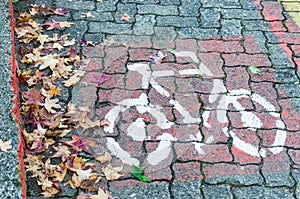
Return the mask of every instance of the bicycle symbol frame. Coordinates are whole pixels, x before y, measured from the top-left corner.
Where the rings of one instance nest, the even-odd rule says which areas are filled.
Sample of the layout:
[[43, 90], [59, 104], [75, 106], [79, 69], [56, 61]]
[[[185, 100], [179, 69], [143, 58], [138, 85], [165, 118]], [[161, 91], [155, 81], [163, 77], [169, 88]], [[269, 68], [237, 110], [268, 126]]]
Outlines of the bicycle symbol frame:
[[[259, 157], [265, 157], [268, 149], [272, 154], [277, 154], [281, 152], [286, 141], [286, 131], [283, 130], [285, 126], [274, 106], [266, 99], [262, 96], [244, 89], [227, 90], [222, 80], [220, 79], [212, 79], [213, 86], [209, 95], [209, 103], [216, 105], [216, 111], [217, 119], [220, 124], [224, 124], [228, 123], [226, 112], [230, 104], [238, 110], [241, 115], [241, 120], [244, 127], [252, 131], [262, 127], [262, 122], [254, 113], [246, 111], [242, 104], [238, 100], [242, 98], [252, 99], [256, 103], [262, 106], [272, 117], [276, 119], [276, 126], [278, 129], [273, 143], [270, 148], [260, 148], [244, 141], [237, 136], [233, 131], [224, 126], [223, 132], [226, 136], [232, 138], [232, 145], [244, 152], [252, 156]], [[104, 127], [104, 131], [109, 134], [113, 133], [119, 115], [130, 108], [135, 107], [140, 114], [147, 112], [153, 116], [157, 121], [156, 125], [161, 129], [169, 129], [175, 124], [168, 120], [165, 114], [160, 111], [161, 107], [152, 105], [148, 101], [148, 96], [143, 92], [138, 98], [126, 99], [119, 102], [107, 113], [105, 117], [110, 123], [108, 126]], [[150, 85], [161, 95], [168, 97], [171, 94], [155, 81], [155, 78], [175, 76], [174, 70], [169, 70], [151, 71], [149, 64], [135, 63], [127, 66], [129, 71], [135, 71], [142, 75], [142, 89], [148, 89]], [[162, 161], [167, 158], [171, 150], [171, 142], [179, 140], [168, 133], [164, 133], [156, 138], [159, 142], [158, 147], [152, 152], [147, 155], [146, 159], [150, 165], [157, 165]], [[200, 61], [194, 52], [188, 51], [173, 52], [176, 57], [189, 57], [197, 66], [197, 68], [178, 70], [179, 74], [183, 76], [205, 75], [212, 78], [215, 76], [205, 64]], [[202, 116], [203, 120], [193, 117], [176, 99], [172, 99], [168, 101], [183, 117], [183, 124], [200, 124], [202, 121], [204, 126], [211, 129], [211, 125], [208, 122], [210, 115], [210, 111], [205, 111]], [[107, 136], [107, 147], [113, 155], [119, 158], [124, 164], [133, 165], [140, 165], [139, 160], [123, 149], [120, 146], [113, 138]], [[132, 122], [126, 130], [127, 135], [134, 141], [143, 141], [148, 139], [145, 129], [146, 125], [143, 118], [138, 118]], [[201, 154], [206, 154], [201, 148], [205, 143], [201, 143], [202, 136], [199, 130], [196, 136], [189, 135], [190, 139], [186, 141], [192, 140], [196, 151]]]

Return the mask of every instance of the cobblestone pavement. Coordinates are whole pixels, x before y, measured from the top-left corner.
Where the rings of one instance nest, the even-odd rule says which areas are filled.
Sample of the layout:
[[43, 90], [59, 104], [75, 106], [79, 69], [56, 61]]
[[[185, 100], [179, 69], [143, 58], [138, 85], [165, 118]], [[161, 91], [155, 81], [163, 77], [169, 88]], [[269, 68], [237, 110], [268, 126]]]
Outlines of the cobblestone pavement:
[[[65, 31], [78, 39], [101, 42], [106, 39], [105, 43], [92, 47], [83, 47], [82, 52], [85, 56], [81, 69], [87, 72], [80, 82], [66, 94], [65, 98], [78, 105], [89, 105], [93, 111], [90, 116], [93, 119], [107, 120], [111, 123], [103, 129], [96, 129], [83, 134], [98, 137], [105, 143], [106, 150], [114, 156], [113, 165], [124, 165], [125, 176], [118, 180], [102, 183], [103, 188], [109, 190], [114, 198], [145, 198], [149, 199], [190, 198], [300, 198], [300, 91], [299, 87], [300, 63], [300, 2], [291, 0], [270, 1], [252, 0], [106, 0], [100, 1], [76, 0], [20, 1], [17, 10], [32, 3], [39, 4], [45, 3], [48, 7], [61, 6], [73, 11], [63, 19], [75, 23], [73, 27]], [[151, 179], [153, 183], [142, 183], [132, 177], [130, 173], [132, 164], [146, 166], [145, 175]], [[96, 77], [104, 74], [111, 79], [100, 85], [95, 84]], [[75, 198], [76, 192], [66, 192], [61, 198]], [[82, 13], [89, 13], [96, 17], [81, 18]], [[127, 21], [121, 19], [125, 13], [131, 18]], [[260, 76], [250, 69], [260, 69]]]

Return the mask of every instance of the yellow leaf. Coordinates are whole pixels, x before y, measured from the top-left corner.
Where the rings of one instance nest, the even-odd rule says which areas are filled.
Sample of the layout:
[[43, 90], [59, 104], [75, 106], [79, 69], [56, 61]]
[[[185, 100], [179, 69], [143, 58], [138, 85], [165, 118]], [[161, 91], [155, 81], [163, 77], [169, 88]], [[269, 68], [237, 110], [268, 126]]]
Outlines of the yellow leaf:
[[108, 192], [105, 193], [99, 186], [98, 193], [97, 195], [93, 195], [89, 198], [92, 199], [108, 199], [110, 195], [110, 193]]

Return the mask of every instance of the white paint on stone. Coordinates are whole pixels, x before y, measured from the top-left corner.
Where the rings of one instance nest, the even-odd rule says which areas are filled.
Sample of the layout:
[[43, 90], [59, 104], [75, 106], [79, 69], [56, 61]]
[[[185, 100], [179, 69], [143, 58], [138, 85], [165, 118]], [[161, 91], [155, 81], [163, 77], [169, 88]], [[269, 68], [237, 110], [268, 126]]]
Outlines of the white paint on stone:
[[168, 101], [170, 102], [170, 104], [174, 105], [174, 108], [184, 117], [183, 122], [183, 123], [187, 124], [196, 123], [200, 123], [201, 121], [201, 119], [200, 118], [196, 118], [192, 117], [186, 109], [175, 100], [171, 99], [173, 100]]
[[129, 136], [135, 141], [143, 141], [147, 138], [146, 133], [145, 126], [146, 126], [144, 121], [143, 118], [137, 118], [137, 120], [130, 124], [126, 131], [128, 136]]
[[141, 74], [142, 76], [142, 87], [143, 89], [147, 89], [149, 86], [149, 81], [151, 76], [151, 72], [150, 68], [148, 64], [134, 63], [136, 64], [130, 65], [127, 66], [128, 70], [133, 71], [135, 71]]
[[273, 144], [272, 143], [273, 148], [270, 148], [270, 150], [273, 154], [277, 154], [281, 152], [282, 150], [283, 152], [283, 147], [285, 143], [286, 139], [286, 131], [281, 130], [277, 130], [276, 133], [275, 140]]
[[177, 141], [177, 138], [175, 138], [171, 135], [168, 133], [164, 133], [156, 138], [159, 140], [160, 140], [158, 147], [152, 152], [148, 154], [147, 160], [149, 164], [153, 165], [157, 165], [168, 157], [171, 151], [171, 141]]
[[124, 163], [130, 165], [140, 165], [140, 161], [135, 158], [131, 157], [131, 156], [128, 152], [124, 151], [114, 139], [110, 137], [107, 137], [107, 147], [110, 151], [112, 155], [117, 157], [118, 158]]

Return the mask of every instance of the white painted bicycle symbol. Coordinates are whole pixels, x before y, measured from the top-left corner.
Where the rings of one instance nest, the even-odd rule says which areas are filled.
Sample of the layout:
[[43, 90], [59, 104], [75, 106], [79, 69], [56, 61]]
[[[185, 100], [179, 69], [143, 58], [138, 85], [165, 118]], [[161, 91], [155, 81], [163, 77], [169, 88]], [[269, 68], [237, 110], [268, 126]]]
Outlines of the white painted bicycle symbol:
[[[244, 127], [252, 131], [263, 126], [261, 119], [252, 112], [247, 111], [238, 100], [243, 98], [250, 99], [254, 102], [262, 106], [276, 121], [276, 126], [279, 130], [276, 131], [276, 135], [272, 146], [268, 148], [260, 148], [242, 140], [238, 136], [233, 130], [229, 130], [227, 127], [223, 128], [223, 132], [227, 137], [231, 137], [233, 146], [246, 153], [252, 156], [259, 157], [265, 157], [267, 150], [274, 154], [280, 153], [283, 149], [286, 139], [286, 131], [282, 130], [285, 126], [275, 108], [270, 102], [263, 97], [244, 89], [233, 90], [227, 91], [222, 79], [212, 79], [213, 85], [209, 98], [209, 103], [216, 103], [217, 119], [219, 123], [224, 124], [229, 122], [226, 116], [226, 112], [230, 104], [238, 110], [241, 115], [241, 120]], [[148, 112], [151, 115], [157, 120], [157, 126], [161, 129], [169, 129], [175, 124], [168, 120], [165, 114], [161, 112], [161, 107], [149, 103], [147, 95], [144, 93], [137, 98], [125, 99], [119, 102], [107, 113], [105, 117], [110, 123], [108, 126], [104, 127], [104, 131], [109, 134], [113, 133], [120, 114], [129, 109], [134, 107], [141, 114]], [[138, 72], [142, 77], [142, 89], [148, 89], [150, 85], [161, 95], [169, 97], [170, 93], [157, 83], [156, 78], [163, 77], [169, 77], [175, 75], [173, 70], [169, 70], [151, 71], [149, 64], [136, 63], [128, 66], [128, 70]], [[150, 165], [157, 165], [162, 161], [167, 158], [171, 150], [171, 143], [179, 139], [174, 137], [169, 133], [164, 133], [155, 139], [160, 141], [158, 147], [147, 155], [146, 159]], [[188, 51], [173, 52], [176, 57], [189, 57], [197, 66], [197, 68], [178, 70], [179, 74], [184, 76], [205, 75], [213, 78], [214, 74], [210, 71], [208, 67], [199, 60], [195, 53]], [[183, 117], [183, 124], [200, 124], [202, 121], [204, 126], [211, 129], [211, 125], [207, 122], [210, 116], [210, 111], [205, 111], [202, 116], [203, 121], [199, 118], [192, 117], [188, 110], [183, 107], [177, 100], [172, 99], [168, 101]], [[139, 160], [123, 149], [119, 145], [114, 138], [107, 137], [107, 146], [113, 155], [119, 158], [124, 164], [133, 165], [139, 165]], [[126, 130], [127, 135], [131, 137], [133, 141], [143, 141], [148, 139], [147, 134], [145, 129], [146, 125], [143, 118], [138, 118], [130, 124]], [[193, 141], [195, 149], [198, 153], [206, 153], [200, 148], [205, 144], [200, 142], [202, 138], [200, 130], [196, 136], [192, 135], [189, 136]]]

